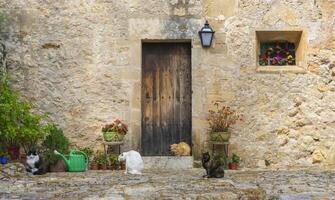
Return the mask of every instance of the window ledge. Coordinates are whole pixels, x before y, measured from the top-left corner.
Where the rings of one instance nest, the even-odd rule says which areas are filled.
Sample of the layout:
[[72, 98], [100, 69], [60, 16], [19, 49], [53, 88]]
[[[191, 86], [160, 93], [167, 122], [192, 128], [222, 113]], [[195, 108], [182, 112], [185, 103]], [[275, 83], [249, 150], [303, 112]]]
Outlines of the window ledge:
[[306, 69], [303, 68], [295, 65], [288, 65], [284, 66], [258, 66], [256, 70], [257, 72], [264, 73], [298, 73], [306, 73]]

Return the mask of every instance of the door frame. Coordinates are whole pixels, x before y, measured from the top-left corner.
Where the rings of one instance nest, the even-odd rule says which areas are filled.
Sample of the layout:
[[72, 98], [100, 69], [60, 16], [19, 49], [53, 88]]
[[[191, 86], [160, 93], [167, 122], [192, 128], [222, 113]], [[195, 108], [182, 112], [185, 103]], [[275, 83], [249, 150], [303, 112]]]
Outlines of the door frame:
[[193, 48], [192, 39], [143, 39], [141, 40], [140, 49], [140, 72], [141, 70], [140, 77], [141, 84], [140, 91], [140, 124], [139, 145], [139, 150], [141, 154], [142, 152], [142, 137], [143, 133], [142, 126], [143, 103], [142, 101], [143, 95], [143, 87], [142, 83], [143, 75], [143, 44], [150, 43], [185, 43], [190, 44], [190, 63], [191, 89], [191, 131], [190, 135], [191, 139], [191, 144], [189, 144], [191, 148], [191, 156], [193, 156], [193, 105], [193, 84], [192, 73], [193, 61], [192, 63], [193, 57], [192, 58], [193, 53], [192, 50]]

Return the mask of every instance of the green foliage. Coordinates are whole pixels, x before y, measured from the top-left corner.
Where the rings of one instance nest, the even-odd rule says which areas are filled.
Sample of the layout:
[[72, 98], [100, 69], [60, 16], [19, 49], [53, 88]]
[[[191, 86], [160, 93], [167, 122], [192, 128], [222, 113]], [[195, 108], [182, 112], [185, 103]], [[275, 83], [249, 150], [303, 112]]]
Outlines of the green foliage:
[[62, 129], [58, 128], [56, 125], [52, 124], [48, 124], [45, 128], [46, 135], [45, 139], [42, 144], [42, 145], [45, 149], [45, 153], [44, 155], [47, 162], [51, 165], [55, 164], [61, 158], [53, 153], [54, 150], [56, 150], [62, 154], [67, 154], [69, 150], [70, 144], [69, 140], [68, 139], [64, 134]]
[[7, 151], [4, 146], [0, 145], [0, 157], [5, 156], [9, 156]]
[[234, 153], [232, 155], [232, 163], [236, 163], [239, 164], [240, 162], [240, 157]]
[[13, 92], [8, 83], [8, 79], [6, 76], [0, 83], [0, 123], [0, 133], [1, 141], [7, 146], [15, 146], [22, 145], [22, 146], [26, 152], [33, 148], [36, 148], [38, 141], [44, 138], [44, 133], [41, 122], [44, 116], [40, 115], [34, 115], [31, 111], [32, 107], [30, 103], [20, 100], [18, 93]]
[[6, 18], [4, 14], [2, 13], [0, 13], [0, 26], [6, 19]]
[[221, 166], [224, 166], [225, 169], [229, 168], [228, 167], [228, 157], [226, 155], [222, 155], [218, 160]]
[[93, 155], [93, 150], [91, 148], [87, 147], [79, 149], [79, 150], [83, 152], [88, 156], [90, 162]]
[[111, 164], [114, 165], [118, 165], [119, 163], [118, 159], [118, 155], [113, 153], [109, 155], [109, 159]]
[[102, 152], [97, 152], [95, 159], [95, 161], [99, 164], [107, 164], [108, 162], [108, 161], [105, 154]]

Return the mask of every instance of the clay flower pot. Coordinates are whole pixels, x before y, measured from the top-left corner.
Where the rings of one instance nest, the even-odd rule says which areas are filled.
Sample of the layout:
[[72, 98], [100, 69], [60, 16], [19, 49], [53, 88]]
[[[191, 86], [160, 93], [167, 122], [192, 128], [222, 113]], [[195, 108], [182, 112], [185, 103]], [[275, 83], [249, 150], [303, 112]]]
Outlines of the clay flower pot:
[[234, 170], [238, 170], [238, 163], [229, 163], [229, 169]]
[[27, 158], [26, 154], [21, 154], [20, 157], [20, 161], [24, 166], [26, 163]]
[[113, 164], [112, 166], [112, 170], [118, 170], [119, 169], [119, 165], [117, 164]]
[[94, 162], [93, 161], [90, 165], [90, 170], [98, 170], [98, 164]]
[[107, 170], [107, 164], [99, 164], [99, 170]]
[[63, 160], [59, 160], [54, 164], [49, 166], [49, 171], [52, 172], [65, 172], [67, 171], [67, 167], [64, 161]]
[[20, 156], [20, 146], [9, 146], [7, 149], [10, 156], [10, 159], [13, 160], [18, 160]]
[[126, 164], [125, 163], [121, 163], [120, 166], [121, 170], [125, 170], [126, 168]]

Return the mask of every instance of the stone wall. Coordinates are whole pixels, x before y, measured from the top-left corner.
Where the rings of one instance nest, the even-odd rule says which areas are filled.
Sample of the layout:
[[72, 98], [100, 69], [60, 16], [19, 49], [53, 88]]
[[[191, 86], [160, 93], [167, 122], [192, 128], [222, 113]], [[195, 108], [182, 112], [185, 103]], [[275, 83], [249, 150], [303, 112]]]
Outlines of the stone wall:
[[[50, 120], [60, 125], [75, 145], [101, 148], [101, 125], [116, 118], [125, 119], [130, 125], [130, 132], [127, 136], [125, 149], [140, 148], [141, 102], [141, 40], [163, 40], [190, 39], [192, 43], [192, 103], [194, 155], [197, 160], [202, 151], [207, 148], [207, 112], [213, 101], [222, 101], [245, 114], [245, 121], [235, 126], [230, 150], [242, 156], [244, 167], [264, 167], [267, 160], [274, 167], [305, 166], [335, 164], [335, 84], [334, 80], [335, 74], [335, 2], [327, 0], [306, 1], [302, 0], [124, 0], [73, 0], [69, 1], [35, 0], [1, 0], [0, 9], [7, 17], [7, 22], [1, 26], [1, 35], [10, 50], [9, 61], [13, 87], [22, 93], [23, 97], [33, 102], [37, 112], [48, 112]], [[260, 73], [256, 71], [255, 30], [286, 30], [288, 29], [301, 29], [307, 34], [306, 65], [303, 73], [282, 72], [268, 73]], [[206, 18], [216, 31], [213, 47], [209, 49], [202, 49], [197, 33], [204, 23]]]

